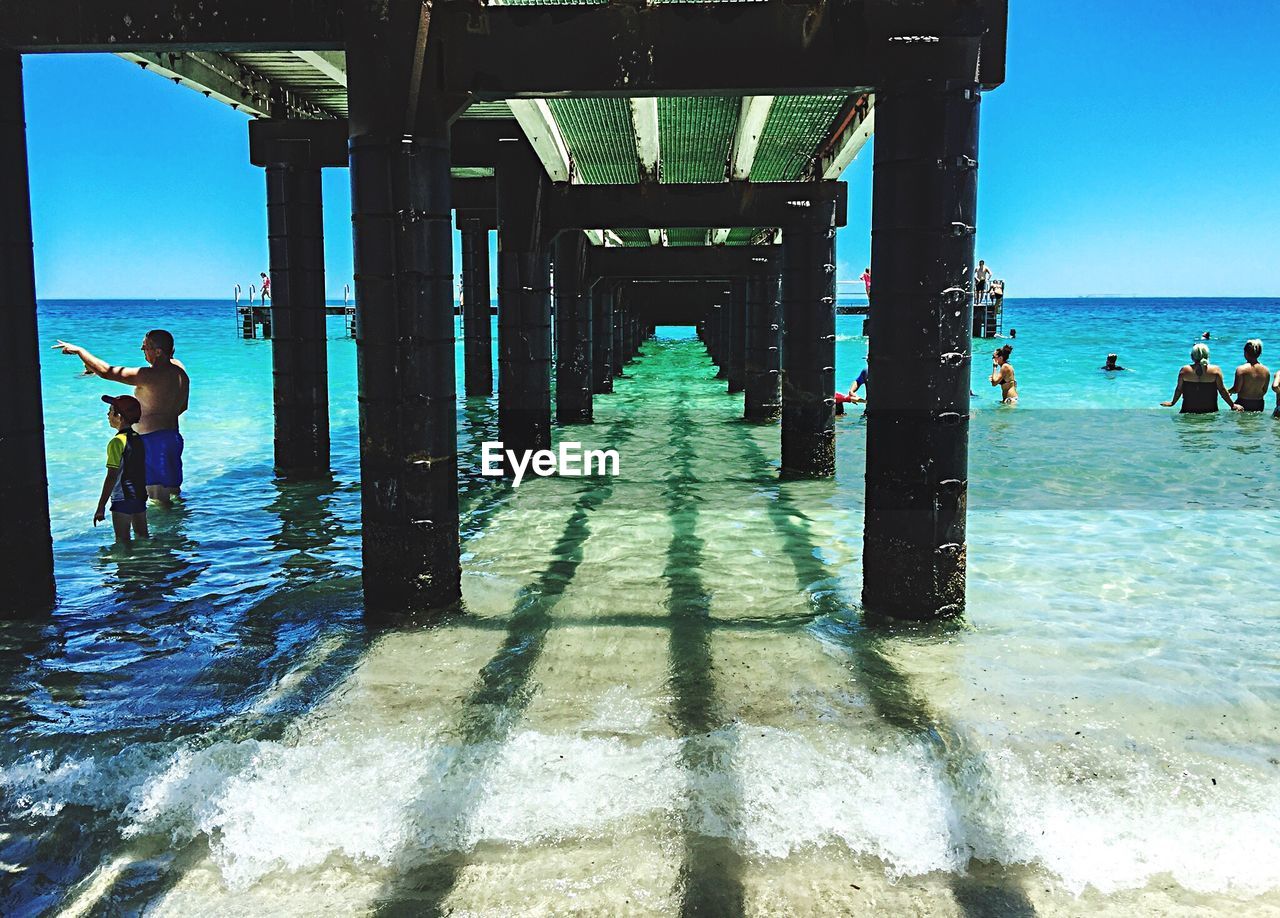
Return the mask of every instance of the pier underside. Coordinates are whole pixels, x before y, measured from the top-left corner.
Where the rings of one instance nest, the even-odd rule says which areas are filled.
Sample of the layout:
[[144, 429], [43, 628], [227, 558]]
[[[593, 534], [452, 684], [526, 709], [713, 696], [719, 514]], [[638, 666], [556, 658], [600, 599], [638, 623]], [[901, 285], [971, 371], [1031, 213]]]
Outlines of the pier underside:
[[[271, 239], [277, 474], [295, 479], [327, 474], [329, 450], [319, 178], [321, 168], [349, 166], [352, 182], [360, 391], [365, 595], [370, 612], [437, 611], [459, 599], [452, 225], [461, 229], [466, 393], [490, 393], [488, 232], [497, 232], [499, 437], [510, 451], [550, 448], [554, 425], [591, 423], [596, 395], [606, 395], [658, 322], [696, 322], [729, 392], [743, 394], [742, 416], [761, 423], [779, 416], [784, 475], [822, 478], [835, 472], [834, 402], [835, 232], [846, 220], [846, 188], [837, 178], [882, 121], [876, 155], [874, 268], [886, 291], [870, 314], [878, 384], [870, 395], [866, 591], [867, 609], [890, 617], [929, 618], [963, 611], [966, 423], [956, 383], [969, 358], [949, 315], [954, 300], [968, 295], [972, 258], [978, 96], [1003, 81], [1005, 0], [903, 4], [880, 0], [632, 5], [415, 3], [408, 0], [307, 0], [263, 9], [246, 1], [54, 0], [41, 6], [0, 6], [0, 52], [7, 60], [0, 96], [20, 95], [19, 53], [109, 50], [251, 115], [250, 158], [266, 168]], [[5, 443], [30, 443], [40, 427], [33, 296], [13, 300], [14, 364], [27, 367], [24, 418]], [[26, 290], [30, 232], [26, 184], [9, 181], [3, 282]], [[48, 530], [47, 506], [33, 499], [13, 528]], [[38, 496], [42, 454], [23, 448], [26, 490]], [[7, 163], [19, 165], [23, 127], [6, 122]], [[51, 551], [38, 540], [27, 563], [52, 570]], [[37, 586], [21, 602], [45, 606], [50, 591]], [[917, 386], [895, 379], [909, 360]]]

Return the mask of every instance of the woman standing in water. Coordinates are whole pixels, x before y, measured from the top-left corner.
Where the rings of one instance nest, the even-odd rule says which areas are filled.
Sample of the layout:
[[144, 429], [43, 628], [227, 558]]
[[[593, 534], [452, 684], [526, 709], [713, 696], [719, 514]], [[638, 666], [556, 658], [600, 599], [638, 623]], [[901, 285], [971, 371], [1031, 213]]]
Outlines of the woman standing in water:
[[1016, 405], [1018, 401], [1018, 394], [1014, 369], [1008, 361], [1012, 350], [1012, 345], [1005, 345], [993, 352], [993, 370], [990, 380], [992, 386], [1000, 386], [1002, 390], [1002, 404], [1011, 405]]
[[1165, 407], [1171, 407], [1182, 399], [1181, 413], [1210, 413], [1218, 411], [1217, 399], [1219, 395], [1232, 410], [1242, 410], [1239, 405], [1234, 404], [1226, 387], [1220, 366], [1209, 364], [1209, 347], [1202, 343], [1196, 343], [1191, 350], [1191, 363], [1181, 368], [1172, 400], [1160, 403]]

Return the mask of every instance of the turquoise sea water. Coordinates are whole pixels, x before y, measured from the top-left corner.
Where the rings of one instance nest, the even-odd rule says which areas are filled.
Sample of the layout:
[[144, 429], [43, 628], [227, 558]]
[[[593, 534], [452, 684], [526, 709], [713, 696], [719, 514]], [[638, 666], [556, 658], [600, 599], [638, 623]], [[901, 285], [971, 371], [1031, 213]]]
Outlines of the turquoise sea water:
[[[1274, 564], [1280, 541], [1280, 422], [1266, 415], [1185, 417], [1160, 407], [1201, 331], [1230, 378], [1246, 337], [1262, 337], [1280, 365], [1280, 300], [1008, 300], [1021, 406], [1003, 409], [985, 377], [992, 342], [976, 342], [970, 484], [968, 618], [955, 627], [872, 633], [858, 619], [865, 427], [857, 411], [838, 419], [836, 480], [778, 481], [778, 427], [747, 425], [689, 329], [665, 328], [596, 407], [597, 424], [555, 434], [621, 453], [618, 478], [533, 480], [516, 489], [479, 477], [479, 442], [497, 435], [493, 400], [460, 400], [465, 608], [433, 627], [372, 630], [361, 621], [355, 345], [331, 319], [330, 371], [334, 480], [297, 486], [272, 480], [270, 342], [239, 339], [230, 303], [49, 301], [40, 307], [42, 337], [70, 339], [115, 362], [129, 362], [148, 327], [169, 327], [193, 378], [192, 410], [184, 420], [188, 500], [180, 512], [152, 515], [153, 541], [126, 553], [90, 524], [108, 431], [97, 396], [114, 388], [79, 374], [79, 360], [46, 351], [43, 367], [50, 492], [61, 602], [46, 620], [0, 625], [0, 912], [98, 914], [524, 913], [986, 914], [1280, 910], [1280, 620]], [[837, 384], [845, 389], [866, 359], [860, 316], [838, 318]], [[1131, 373], [1097, 370], [1110, 350]]]

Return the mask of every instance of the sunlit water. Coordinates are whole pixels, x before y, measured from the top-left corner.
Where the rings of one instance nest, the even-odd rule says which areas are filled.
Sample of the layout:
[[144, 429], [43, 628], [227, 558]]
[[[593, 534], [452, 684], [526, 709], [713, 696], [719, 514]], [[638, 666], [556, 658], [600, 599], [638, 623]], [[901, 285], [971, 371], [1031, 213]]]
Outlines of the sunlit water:
[[[78, 376], [78, 361], [48, 351], [43, 359], [50, 487], [61, 602], [51, 617], [2, 626], [3, 737], [0, 741], [0, 912], [91, 914], [882, 914], [1280, 913], [1280, 576], [1280, 422], [1265, 416], [1181, 417], [1160, 407], [1195, 336], [1210, 327], [1215, 360], [1231, 371], [1246, 336], [1280, 343], [1275, 301], [1010, 301], [1022, 407], [1002, 409], [985, 379], [991, 342], [976, 342], [970, 487], [968, 619], [954, 628], [865, 630], [858, 615], [865, 426], [858, 412], [839, 419], [835, 481], [778, 481], [779, 428], [748, 425], [696, 341], [666, 328], [596, 408], [596, 424], [556, 433], [622, 454], [618, 478], [532, 480], [515, 489], [478, 476], [479, 443], [497, 430], [492, 402], [460, 402], [465, 608], [432, 627], [373, 630], [361, 620], [354, 344], [330, 320], [334, 481], [296, 486], [271, 479], [270, 343], [238, 339], [229, 305], [213, 303], [47, 303], [40, 328], [126, 363], [148, 326], [170, 327], [195, 383], [185, 430], [188, 499], [182, 511], [152, 514], [153, 540], [129, 552], [109, 548], [109, 530], [90, 525], [108, 431], [97, 396], [113, 387]], [[866, 355], [860, 317], [839, 318], [838, 383], [847, 387]], [[1110, 377], [1096, 369], [1109, 350], [1134, 371]]]

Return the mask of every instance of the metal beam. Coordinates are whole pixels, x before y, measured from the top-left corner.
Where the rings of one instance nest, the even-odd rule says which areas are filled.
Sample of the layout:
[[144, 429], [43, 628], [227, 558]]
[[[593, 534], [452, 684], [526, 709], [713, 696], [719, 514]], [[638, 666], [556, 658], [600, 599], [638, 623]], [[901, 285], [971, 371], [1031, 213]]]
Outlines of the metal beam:
[[[537, 155], [552, 182], [580, 183], [581, 179], [558, 124], [545, 100], [511, 100], [509, 104], [517, 124]], [[589, 243], [594, 246], [603, 245], [604, 237], [601, 228], [583, 228]]]
[[858, 100], [861, 104], [855, 104], [849, 111], [830, 139], [819, 150], [813, 164], [812, 173], [825, 180], [837, 179], [863, 148], [874, 132], [875, 115], [874, 110], [875, 98], [872, 93]]
[[513, 100], [509, 103], [512, 112], [550, 179], [554, 182], [569, 182], [576, 173], [568, 148], [558, 125], [545, 99]]
[[324, 76], [345, 88], [347, 84], [345, 53], [330, 51], [314, 51], [296, 50], [292, 52], [301, 60], [307, 63]]
[[0, 45], [7, 44], [25, 53], [72, 51], [82, 52], [159, 51], [294, 51], [298, 49], [342, 51], [344, 44], [344, 4], [338, 0], [274, 0], [270, 4], [255, 0], [184, 0], [43, 0], [39, 2], [0, 2]]
[[207, 52], [123, 52], [118, 56], [176, 83], [190, 88], [231, 107], [257, 117], [270, 117], [279, 113], [279, 106], [273, 105], [271, 97], [272, 84], [267, 80], [218, 53]]
[[441, 9], [450, 54], [443, 68], [442, 85], [450, 92], [471, 93], [480, 100], [558, 95], [635, 97], [726, 92], [736, 94], [856, 94], [899, 78], [972, 79], [976, 73], [987, 86], [1003, 82], [1003, 31], [987, 35], [989, 22], [999, 22], [1007, 0], [978, 0], [972, 3], [899, 3], [894, 0], [846, 0], [830, 3], [763, 0], [748, 4], [697, 4], [501, 5]]
[[660, 168], [661, 156], [657, 97], [644, 97], [630, 99], [631, 114], [641, 181], [658, 181], [660, 177]]
[[[573, 95], [658, 96], [726, 92], [738, 94], [855, 93], [902, 78], [974, 79], [988, 89], [1004, 81], [1007, 0], [911, 4], [888, 0], [762, 0], [752, 3], [696, 3], [509, 6], [440, 3], [433, 16], [431, 33], [451, 51], [440, 63], [438, 89], [448, 93], [469, 93], [479, 100]], [[45, 0], [0, 3], [0, 43], [22, 52], [207, 50], [252, 51], [341, 50], [349, 36], [343, 0], [138, 0]]]
[[739, 117], [732, 144], [727, 177], [731, 180], [745, 180], [749, 179], [756, 155], [775, 97], [770, 95], [763, 96], [747, 96], [742, 99]]
[[778, 246], [763, 246], [706, 247], [688, 246], [658, 247], [601, 248], [588, 253], [588, 275], [593, 278], [612, 277], [634, 279], [658, 279], [728, 278], [748, 275], [752, 272], [772, 268], [778, 256]]
[[347, 124], [345, 120], [274, 119], [255, 119], [248, 122], [250, 162], [259, 166], [289, 164], [307, 168], [340, 168], [349, 166]]
[[847, 186], [841, 182], [816, 182], [764, 183], [727, 182], [715, 183], [612, 185], [556, 185], [548, 193], [548, 212], [545, 225], [557, 230], [606, 226], [617, 228], [681, 228], [782, 226], [796, 221], [810, 208], [823, 201], [835, 201], [836, 226], [845, 225]]

